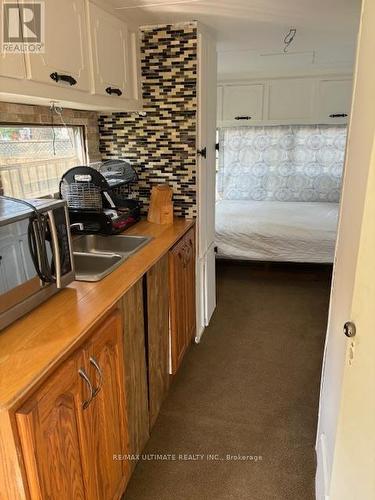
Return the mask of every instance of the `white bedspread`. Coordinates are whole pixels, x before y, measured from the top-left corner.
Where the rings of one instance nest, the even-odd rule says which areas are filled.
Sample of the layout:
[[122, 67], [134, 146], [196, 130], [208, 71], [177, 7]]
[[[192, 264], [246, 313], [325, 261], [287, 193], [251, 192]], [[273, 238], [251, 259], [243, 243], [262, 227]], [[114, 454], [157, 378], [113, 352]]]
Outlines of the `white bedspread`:
[[237, 201], [223, 200], [216, 203], [216, 242], [219, 257], [250, 260], [319, 263], [328, 263], [333, 262], [338, 214], [338, 203], [303, 202], [251, 201]]

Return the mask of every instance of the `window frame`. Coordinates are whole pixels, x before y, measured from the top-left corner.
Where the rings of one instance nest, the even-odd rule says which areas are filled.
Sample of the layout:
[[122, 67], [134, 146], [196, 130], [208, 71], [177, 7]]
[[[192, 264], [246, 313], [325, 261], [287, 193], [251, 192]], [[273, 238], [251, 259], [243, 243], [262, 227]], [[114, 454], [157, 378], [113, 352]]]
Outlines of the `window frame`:
[[[87, 142], [87, 135], [86, 126], [82, 124], [43, 123], [21, 122], [16, 122], [0, 121], [0, 129], [4, 127], [15, 128], [49, 128], [53, 129], [60, 128], [68, 128], [77, 129], [79, 132], [78, 136], [79, 138], [79, 144], [77, 143], [75, 137], [75, 146], [80, 145], [81, 154], [82, 160], [84, 165], [88, 165], [89, 160]], [[55, 198], [59, 197], [59, 192], [57, 191], [38, 197], [41, 198]], [[5, 194], [1, 180], [1, 170], [0, 173], [0, 195]], [[1, 166], [1, 159], [0, 164]]]

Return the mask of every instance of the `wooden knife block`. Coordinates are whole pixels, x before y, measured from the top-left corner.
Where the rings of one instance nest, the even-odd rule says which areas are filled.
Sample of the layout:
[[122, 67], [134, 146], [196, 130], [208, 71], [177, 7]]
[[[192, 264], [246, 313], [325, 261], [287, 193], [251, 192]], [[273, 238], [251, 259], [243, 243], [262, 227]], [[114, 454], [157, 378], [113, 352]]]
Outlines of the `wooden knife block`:
[[158, 224], [169, 224], [173, 223], [173, 204], [172, 200], [173, 192], [172, 188], [167, 184], [160, 184], [152, 188], [147, 220], [150, 222]]

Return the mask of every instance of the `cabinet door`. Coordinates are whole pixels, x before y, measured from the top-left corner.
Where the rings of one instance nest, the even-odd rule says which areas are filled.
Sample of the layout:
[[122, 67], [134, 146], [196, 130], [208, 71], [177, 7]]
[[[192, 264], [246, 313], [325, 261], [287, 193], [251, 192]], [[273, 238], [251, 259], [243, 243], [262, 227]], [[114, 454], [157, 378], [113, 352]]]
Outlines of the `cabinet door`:
[[185, 299], [186, 317], [187, 327], [186, 332], [187, 338], [186, 340], [188, 346], [196, 336], [196, 292], [195, 271], [196, 267], [195, 250], [195, 228], [191, 228], [184, 237], [185, 241], [185, 265], [184, 269], [185, 281], [185, 291], [184, 295]]
[[127, 25], [117, 18], [109, 14], [94, 4], [90, 4], [90, 21], [92, 50], [95, 94], [110, 95], [114, 98], [129, 98], [133, 97], [133, 90], [129, 65], [130, 51], [131, 50]]
[[115, 311], [96, 329], [85, 349], [85, 356], [88, 375], [93, 384], [95, 395], [85, 414], [84, 442], [85, 450], [83, 456], [84, 473], [87, 485], [87, 498], [100, 500], [117, 498], [124, 489], [129, 476], [129, 462], [115, 459], [114, 456], [129, 454], [125, 400], [125, 389], [123, 359], [122, 325], [120, 313]]
[[261, 84], [252, 84], [248, 85], [230, 85], [224, 86], [223, 103], [223, 120], [236, 120], [240, 124], [249, 123], [249, 120], [254, 121], [263, 119], [263, 102], [264, 86]]
[[[352, 80], [322, 80], [319, 83], [318, 98], [319, 121], [323, 121], [325, 123], [347, 123], [350, 111], [352, 95]], [[337, 115], [341, 115], [345, 114], [348, 116], [334, 116]]]
[[172, 374], [176, 373], [180, 365], [187, 348], [196, 334], [196, 293], [195, 270], [196, 265], [195, 258], [195, 244], [194, 227], [188, 231], [188, 233], [169, 252], [170, 299], [171, 337]]
[[[26, 78], [26, 74], [25, 59], [24, 54], [13, 54], [2, 51], [0, 53], [0, 76], [21, 79]], [[3, 30], [5, 25], [9, 22], [8, 11], [3, 9], [4, 0], [0, 0], [0, 5], [1, 13], [5, 15], [5, 17], [0, 24], [0, 39], [3, 40]]]
[[16, 412], [16, 417], [30, 494], [32, 500], [39, 499], [75, 499], [79, 500], [86, 498], [85, 492], [81, 459], [80, 432], [82, 425], [82, 401], [86, 394], [79, 375], [78, 370], [83, 367], [83, 357], [75, 355], [64, 363], [32, 397]]
[[310, 120], [313, 118], [314, 98], [314, 94], [315, 88], [313, 80], [305, 79], [282, 79], [278, 80], [274, 80], [269, 83], [269, 103], [268, 120]]
[[176, 373], [181, 363], [187, 347], [187, 320], [184, 293], [185, 295], [186, 278], [185, 274], [186, 256], [186, 243], [184, 238], [173, 247], [169, 253], [169, 268], [170, 290], [170, 310], [171, 332], [171, 347], [172, 369], [172, 374]]
[[[143, 280], [141, 279], [128, 291], [121, 301], [121, 305], [123, 316], [124, 357], [126, 393], [130, 454], [137, 455], [141, 453], [149, 437], [149, 423], [146, 358], [145, 345], [144, 315], [143, 298]], [[133, 461], [130, 466], [134, 467], [137, 464]]]
[[165, 256], [156, 263], [148, 272], [146, 277], [147, 295], [147, 329], [148, 363], [149, 403], [150, 428], [154, 425], [162, 404], [167, 394], [169, 386], [169, 321], [168, 266], [168, 256]]
[[72, 88], [85, 91], [90, 91], [90, 78], [88, 44], [88, 34], [85, 9], [85, 0], [49, 0], [45, 2], [45, 52], [41, 54], [27, 54], [27, 59], [31, 80], [45, 83], [55, 86], [69, 86], [69, 83], [62, 81], [57, 82], [50, 76], [55, 74], [73, 77], [76, 81]]

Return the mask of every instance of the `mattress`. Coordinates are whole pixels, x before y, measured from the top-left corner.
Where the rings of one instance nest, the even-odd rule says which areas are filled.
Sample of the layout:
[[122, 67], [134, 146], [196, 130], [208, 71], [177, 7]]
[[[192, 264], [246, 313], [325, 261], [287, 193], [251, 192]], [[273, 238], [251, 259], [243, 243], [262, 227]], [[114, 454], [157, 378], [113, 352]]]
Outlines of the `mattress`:
[[219, 257], [235, 259], [286, 262], [329, 263], [333, 262], [338, 218], [338, 203], [258, 201], [243, 201], [221, 200], [216, 203], [216, 244]]

